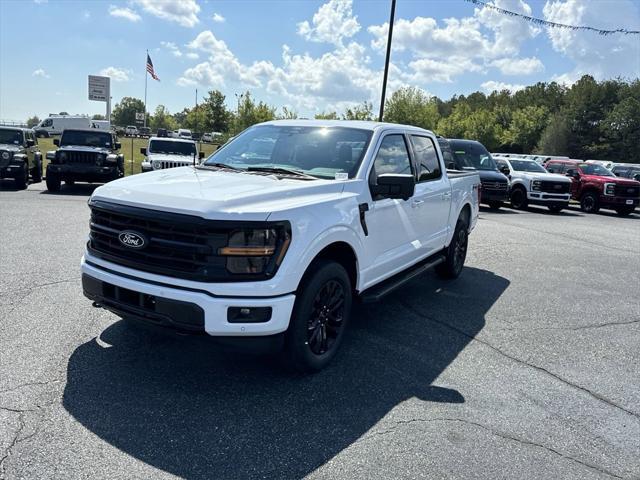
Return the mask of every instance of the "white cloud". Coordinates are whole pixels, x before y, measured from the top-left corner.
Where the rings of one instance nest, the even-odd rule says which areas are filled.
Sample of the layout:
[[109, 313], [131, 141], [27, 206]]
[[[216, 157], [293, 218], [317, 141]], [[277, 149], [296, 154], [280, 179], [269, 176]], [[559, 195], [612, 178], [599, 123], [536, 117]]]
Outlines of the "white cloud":
[[496, 67], [505, 75], [529, 75], [543, 71], [545, 67], [541, 61], [536, 57], [532, 57], [528, 58], [504, 58], [495, 60], [490, 63], [490, 65]]
[[451, 83], [454, 77], [466, 72], [477, 72], [482, 71], [482, 67], [465, 58], [451, 57], [446, 61], [441, 61], [425, 58], [418, 59], [409, 63], [409, 67], [415, 72], [409, 77], [414, 83], [423, 84], [431, 82]]
[[330, 0], [322, 5], [314, 15], [311, 24], [307, 20], [297, 24], [298, 30], [298, 34], [311, 41], [315, 42], [332, 43], [339, 46], [343, 45], [343, 39], [353, 37], [360, 29], [360, 25], [352, 10], [352, 0]]
[[195, 0], [132, 0], [134, 4], [140, 6], [145, 12], [162, 19], [175, 22], [184, 27], [193, 27], [199, 23], [198, 14], [200, 11], [200, 7]]
[[32, 76], [36, 77], [45, 78], [50, 78], [50, 75], [46, 73], [44, 69], [40, 68], [39, 68], [34, 71], [33, 70]]
[[176, 57], [181, 57], [184, 55], [176, 45], [175, 43], [171, 42], [160, 41], [161, 45], [163, 46]]
[[504, 90], [508, 90], [513, 93], [520, 90], [524, 89], [525, 87], [524, 85], [516, 84], [510, 84], [498, 81], [491, 80], [485, 82], [481, 84], [481, 87], [485, 92], [490, 93], [494, 91], [498, 91], [499, 92]]
[[138, 13], [131, 9], [126, 7], [118, 7], [114, 5], [109, 5], [109, 15], [116, 17], [125, 19], [132, 22], [137, 22], [141, 20], [141, 16]]
[[[490, 46], [490, 52], [492, 56], [503, 55], [513, 55], [518, 53], [520, 47], [523, 42], [537, 36], [541, 29], [516, 17], [508, 16], [489, 8], [475, 8], [474, 15], [482, 25], [493, 31], [494, 37], [492, 44]], [[490, 3], [497, 7], [530, 16], [532, 15], [532, 10], [530, 6], [522, 0], [495, 0]]]
[[102, 69], [98, 74], [102, 76], [107, 76], [117, 82], [124, 82], [129, 80], [132, 72], [130, 70], [118, 68], [112, 66]]
[[[548, 28], [547, 33], [555, 50], [574, 62], [574, 69], [556, 77], [557, 81], [570, 84], [584, 74], [591, 74], [597, 79], [620, 77], [638, 78], [640, 74], [640, 43], [637, 36], [616, 34], [607, 36], [600, 36], [594, 32], [552, 28]], [[640, 14], [637, 7], [632, 0], [622, 0], [615, 3], [615, 9], [609, 2], [585, 2], [576, 0], [556, 1], [547, 0], [543, 8], [544, 19], [555, 22], [576, 25], [593, 25], [603, 29], [615, 29], [623, 27], [637, 30], [640, 25]]]
[[220, 14], [216, 12], [216, 13], [213, 14], [212, 19], [213, 21], [217, 23], [221, 23], [225, 22], [225, 17]]
[[199, 57], [199, 55], [197, 53], [193, 52], [189, 52], [185, 54], [186, 57], [190, 59], [198, 59]]
[[34, 0], [34, 3], [39, 4], [43, 4], [48, 3], [48, 0]]

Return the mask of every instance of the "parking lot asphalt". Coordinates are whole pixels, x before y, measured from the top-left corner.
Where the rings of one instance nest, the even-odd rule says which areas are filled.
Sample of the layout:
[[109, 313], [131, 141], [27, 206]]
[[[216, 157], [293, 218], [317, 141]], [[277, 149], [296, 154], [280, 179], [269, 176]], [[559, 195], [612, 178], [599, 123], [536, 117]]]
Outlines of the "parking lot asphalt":
[[467, 266], [460, 279], [447, 283], [428, 273], [376, 304], [356, 308], [343, 349], [328, 369], [313, 376], [291, 375], [271, 359], [224, 351], [208, 342], [187, 337], [172, 337], [134, 328], [106, 311], [94, 308], [81, 292], [79, 262], [88, 230], [87, 198], [93, 188], [80, 185], [65, 194], [49, 194], [42, 183], [17, 192], [5, 180], [0, 185], [0, 477], [9, 479], [152, 478], [244, 479], [249, 478], [564, 478], [640, 478], [640, 214], [621, 219], [614, 214], [585, 215], [575, 208], [555, 216], [544, 209], [483, 211], [471, 238]]

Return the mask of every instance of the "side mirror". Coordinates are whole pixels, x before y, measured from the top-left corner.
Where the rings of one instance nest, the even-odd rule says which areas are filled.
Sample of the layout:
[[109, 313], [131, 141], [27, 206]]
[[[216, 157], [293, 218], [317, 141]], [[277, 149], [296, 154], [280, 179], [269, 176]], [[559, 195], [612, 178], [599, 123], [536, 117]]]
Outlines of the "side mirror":
[[506, 166], [504, 166], [499, 169], [501, 173], [502, 173], [507, 176], [511, 175], [510, 174], [510, 169]]
[[26, 147], [33, 147], [35, 144], [34, 140], [30, 139], [27, 139], [26, 145], [28, 146]]
[[199, 158], [200, 160], [204, 159], [205, 156], [204, 152], [199, 152]]
[[578, 171], [572, 169], [568, 169], [566, 173], [566, 176], [576, 179], [580, 179], [580, 175]]
[[115, 142], [114, 145], [114, 149], [116, 150], [120, 150], [121, 148], [121, 143], [119, 142]]
[[382, 174], [378, 175], [376, 184], [372, 186], [372, 194], [385, 198], [398, 199], [406, 200], [413, 196], [415, 188], [415, 177], [411, 174]]
[[56, 138], [53, 141], [53, 142], [55, 146], [59, 146], [60, 144], [60, 139]]
[[140, 151], [141, 154], [146, 156], [147, 154], [147, 149], [146, 147], [142, 147], [141, 146]]

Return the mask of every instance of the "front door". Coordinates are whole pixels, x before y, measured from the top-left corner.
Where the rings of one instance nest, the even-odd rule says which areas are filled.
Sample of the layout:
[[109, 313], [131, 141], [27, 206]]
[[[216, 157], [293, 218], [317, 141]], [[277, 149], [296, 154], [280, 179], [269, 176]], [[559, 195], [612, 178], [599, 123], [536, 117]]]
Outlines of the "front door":
[[[366, 265], [364, 261], [361, 286], [365, 288], [402, 270], [416, 257], [417, 237], [415, 218], [416, 209], [411, 206], [412, 198], [407, 200], [383, 198], [373, 198], [365, 215], [368, 232], [368, 236], [364, 237], [364, 245], [366, 253]], [[391, 173], [403, 174], [414, 173], [409, 155], [409, 150], [404, 133], [388, 133], [380, 141], [369, 178], [369, 183], [374, 185], [378, 174]]]

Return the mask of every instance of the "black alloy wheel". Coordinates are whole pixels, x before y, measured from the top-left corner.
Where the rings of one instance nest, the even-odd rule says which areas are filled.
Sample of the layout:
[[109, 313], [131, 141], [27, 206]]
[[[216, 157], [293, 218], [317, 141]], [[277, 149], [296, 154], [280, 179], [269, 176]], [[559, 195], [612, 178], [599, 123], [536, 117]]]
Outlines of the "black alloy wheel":
[[312, 314], [308, 320], [307, 333], [307, 339], [309, 347], [314, 354], [321, 355], [329, 351], [335, 344], [343, 325], [345, 302], [345, 294], [343, 286], [335, 280], [330, 280], [321, 287], [316, 296], [313, 303], [313, 310]]

